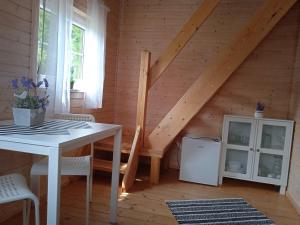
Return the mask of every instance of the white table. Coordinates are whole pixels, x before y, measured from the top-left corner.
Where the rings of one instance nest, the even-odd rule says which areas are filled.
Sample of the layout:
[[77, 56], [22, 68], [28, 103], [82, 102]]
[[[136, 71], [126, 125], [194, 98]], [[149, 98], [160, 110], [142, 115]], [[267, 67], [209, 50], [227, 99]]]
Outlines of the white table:
[[[47, 216], [47, 225], [59, 225], [60, 200], [60, 158], [63, 152], [75, 149], [90, 143], [112, 136], [114, 136], [113, 163], [110, 208], [110, 223], [116, 223], [119, 178], [121, 137], [122, 129], [120, 125], [93, 123], [87, 123], [91, 127], [87, 129], [69, 129], [69, 134], [52, 135], [46, 134], [40, 134], [28, 135], [16, 134], [0, 135], [0, 149], [4, 149], [12, 151], [44, 155], [49, 157], [48, 177]], [[1, 122], [0, 124], [7, 124], [7, 122]]]

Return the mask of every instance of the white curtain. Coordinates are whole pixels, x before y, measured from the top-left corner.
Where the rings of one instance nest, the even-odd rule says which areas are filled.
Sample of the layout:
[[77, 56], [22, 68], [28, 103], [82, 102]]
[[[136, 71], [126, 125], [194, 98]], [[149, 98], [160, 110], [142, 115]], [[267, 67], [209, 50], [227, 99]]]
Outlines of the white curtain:
[[71, 56], [70, 51], [72, 22], [73, 0], [40, 0], [41, 6], [42, 8], [45, 3], [45, 9], [47, 12], [46, 20], [49, 24], [48, 28], [45, 31], [45, 43], [44, 54], [45, 64], [39, 66], [39, 79], [47, 78], [49, 85], [48, 91], [50, 104], [47, 110], [47, 115], [50, 116], [56, 113], [65, 113], [70, 111], [70, 97], [69, 92], [70, 68]]
[[55, 98], [55, 102], [54, 113], [68, 113], [70, 110], [70, 76], [71, 54], [71, 42], [72, 22], [73, 0], [58, 0], [58, 6], [59, 11], [58, 16], [58, 34], [57, 41], [58, 39], [57, 48], [57, 64], [56, 85]]
[[106, 27], [107, 13], [109, 9], [100, 1], [96, 0], [87, 0], [87, 25], [85, 33], [84, 61], [83, 69], [84, 83], [84, 90], [86, 95], [85, 106], [87, 108], [101, 108], [102, 106], [103, 87], [105, 70], [105, 55], [106, 33]]

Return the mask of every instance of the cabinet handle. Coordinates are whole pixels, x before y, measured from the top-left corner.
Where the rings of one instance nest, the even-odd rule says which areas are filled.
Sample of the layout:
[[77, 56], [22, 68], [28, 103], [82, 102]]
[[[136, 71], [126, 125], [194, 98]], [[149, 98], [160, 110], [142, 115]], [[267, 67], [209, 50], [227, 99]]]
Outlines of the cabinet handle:
[[257, 149], [257, 152], [260, 152], [260, 149]]
[[250, 151], [253, 151], [255, 149], [251, 148], [250, 147]]

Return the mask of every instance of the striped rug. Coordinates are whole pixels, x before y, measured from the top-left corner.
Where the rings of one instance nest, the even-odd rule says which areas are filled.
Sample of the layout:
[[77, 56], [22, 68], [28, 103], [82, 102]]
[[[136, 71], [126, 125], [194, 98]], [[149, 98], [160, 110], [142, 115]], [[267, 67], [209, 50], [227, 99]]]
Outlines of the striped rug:
[[196, 200], [176, 200], [166, 201], [166, 203], [179, 224], [194, 225], [274, 225], [274, 223], [263, 214], [253, 207], [247, 203], [244, 199], [240, 198], [227, 198], [225, 199], [218, 199]]

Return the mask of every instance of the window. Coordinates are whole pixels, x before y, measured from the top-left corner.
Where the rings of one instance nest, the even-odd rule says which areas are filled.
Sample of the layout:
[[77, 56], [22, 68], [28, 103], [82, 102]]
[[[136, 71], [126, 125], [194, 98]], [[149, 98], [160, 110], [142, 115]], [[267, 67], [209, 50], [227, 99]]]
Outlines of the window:
[[105, 52], [106, 30], [106, 22], [108, 9], [101, 0], [88, 0], [86, 14], [74, 7], [72, 0], [40, 0], [40, 6], [35, 9], [39, 14], [39, 19], [37, 56], [38, 72], [38, 79], [47, 78], [52, 88], [50, 95], [53, 99], [49, 101], [54, 104], [54, 111], [57, 113], [68, 112], [70, 108], [70, 88], [78, 89], [85, 92], [85, 106], [88, 108], [101, 108], [102, 104], [103, 87], [105, 70]]
[[[74, 8], [74, 21], [72, 22], [71, 43], [71, 54], [70, 79], [70, 88], [73, 89], [75, 82], [77, 83], [76, 87], [80, 89], [80, 83], [83, 79], [83, 71], [84, 53], [84, 49], [85, 21], [84, 17], [79, 15], [78, 10]], [[39, 12], [39, 17], [38, 40], [38, 53], [37, 57], [38, 65], [38, 74], [46, 74], [46, 66], [48, 59], [49, 32], [51, 12], [45, 8], [45, 11], [41, 5]]]
[[72, 27], [72, 53], [71, 72], [71, 80], [82, 80], [83, 78], [83, 70], [84, 50], [84, 29], [83, 29], [78, 26], [73, 24]]
[[38, 70], [38, 74], [45, 74], [46, 70], [46, 64], [48, 60], [48, 50], [49, 36], [49, 32], [50, 22], [51, 12], [45, 9], [45, 11], [42, 6], [41, 8], [40, 6], [39, 13], [39, 18], [38, 37], [38, 52], [37, 56]]
[[[73, 16], [74, 14], [73, 19], [71, 37], [71, 55], [70, 78], [70, 88], [80, 89], [81, 88], [80, 83], [84, 82], [83, 81], [83, 71], [84, 55], [84, 51], [85, 29], [85, 21], [84, 17], [79, 15], [77, 9], [74, 9]], [[73, 85], [76, 84], [75, 86]]]

